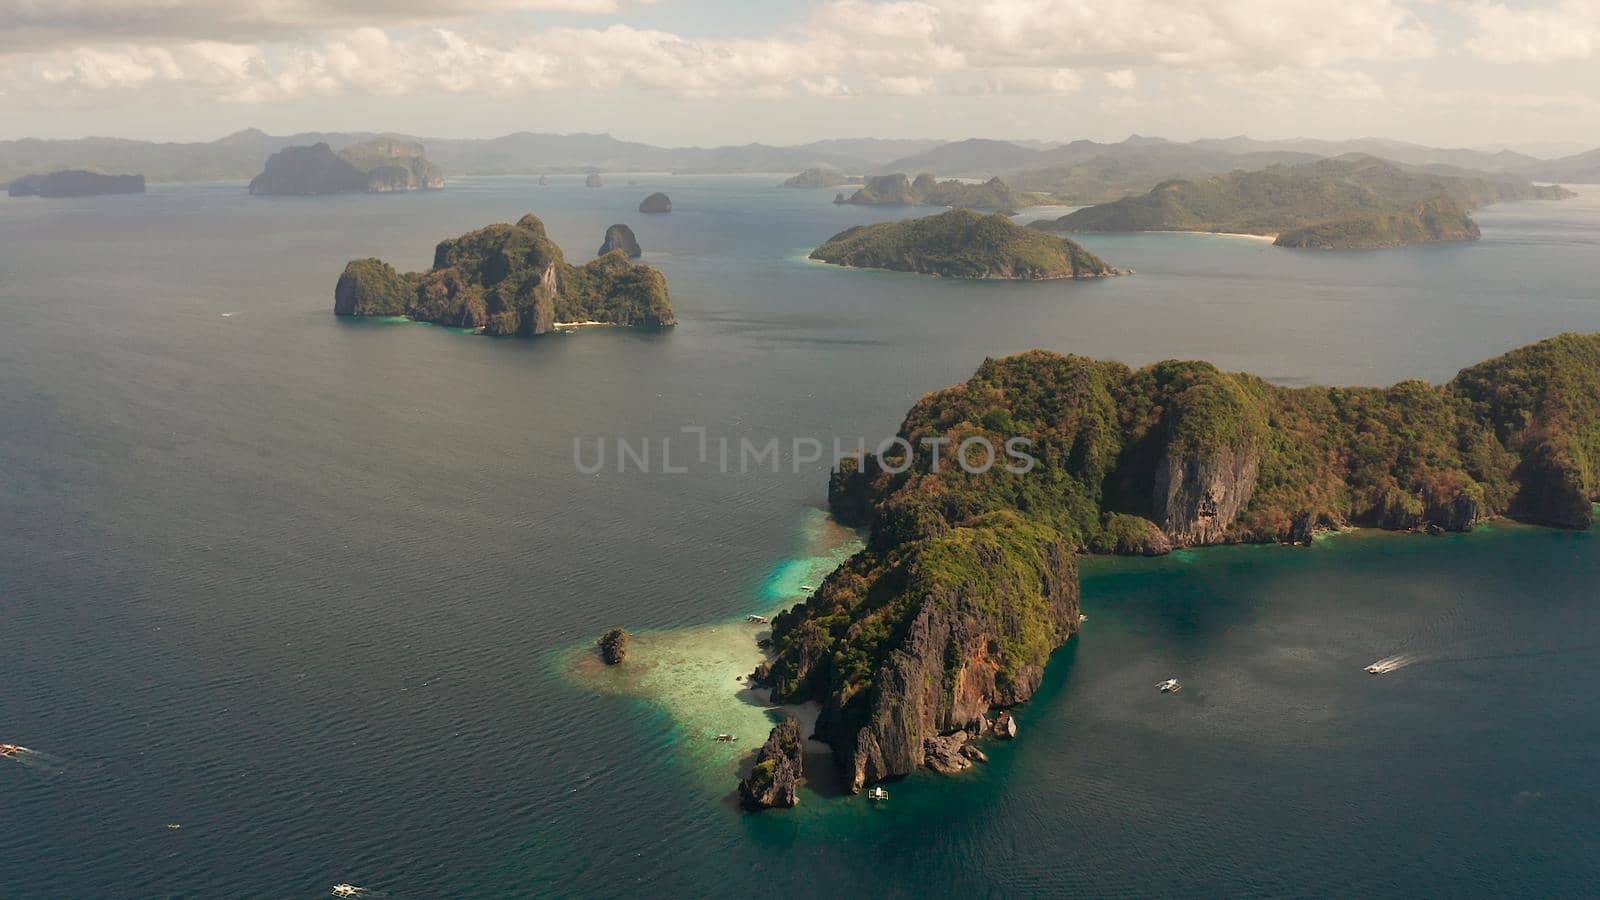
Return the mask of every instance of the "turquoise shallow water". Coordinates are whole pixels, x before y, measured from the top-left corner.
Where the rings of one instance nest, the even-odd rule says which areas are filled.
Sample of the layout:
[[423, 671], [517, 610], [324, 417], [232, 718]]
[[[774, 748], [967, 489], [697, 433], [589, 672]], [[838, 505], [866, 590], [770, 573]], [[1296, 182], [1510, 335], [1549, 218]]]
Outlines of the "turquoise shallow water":
[[[1597, 800], [1592, 537], [1514, 528], [1444, 540], [1346, 535], [1312, 549], [1242, 548], [1088, 566], [1085, 634], [1058, 655], [1041, 696], [1020, 712], [1024, 737], [967, 780], [905, 780], [886, 809], [812, 796], [798, 814], [744, 817], [730, 809], [715, 768], [670, 692], [650, 699], [577, 681], [562, 661], [609, 626], [672, 637], [741, 618], [797, 588], [826, 489], [823, 463], [783, 472], [578, 475], [572, 438], [669, 436], [688, 424], [733, 437], [884, 436], [920, 394], [963, 378], [986, 356], [1039, 346], [1130, 361], [1195, 355], [1292, 383], [1444, 379], [1464, 364], [1561, 330], [1600, 330], [1594, 273], [1600, 198], [1485, 210], [1483, 243], [1369, 254], [1295, 254], [1236, 239], [1164, 235], [1092, 238], [1090, 249], [1141, 274], [1096, 284], [978, 284], [818, 267], [795, 256], [846, 225], [907, 212], [833, 207], [830, 192], [783, 191], [770, 178], [660, 178], [591, 192], [572, 179], [542, 190], [526, 179], [464, 179], [437, 195], [277, 200], [247, 197], [237, 185], [158, 186], [146, 197], [53, 202], [0, 200], [0, 738], [41, 752], [1, 764], [0, 896], [321, 896], [344, 880], [402, 897], [971, 892], [1184, 895], [1584, 893], [1597, 874]], [[425, 326], [335, 320], [331, 287], [346, 258], [375, 255], [417, 268], [438, 239], [534, 210], [573, 257], [587, 257], [612, 221], [628, 221], [670, 280], [682, 327], [661, 336], [597, 329], [530, 342], [480, 338]], [[673, 195], [675, 213], [647, 219], [630, 211], [657, 188]], [[1380, 679], [1360, 667], [1391, 655], [1417, 659]], [[1151, 687], [1170, 675], [1188, 686], [1174, 698]]]

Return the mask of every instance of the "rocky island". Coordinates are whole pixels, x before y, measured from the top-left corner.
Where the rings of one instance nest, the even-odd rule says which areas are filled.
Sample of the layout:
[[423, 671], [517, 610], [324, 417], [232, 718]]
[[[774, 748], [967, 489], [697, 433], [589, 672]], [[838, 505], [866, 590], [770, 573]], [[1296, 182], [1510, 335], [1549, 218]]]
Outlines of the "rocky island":
[[795, 188], [822, 188], [835, 187], [851, 183], [850, 177], [841, 170], [830, 167], [813, 167], [808, 168], [796, 175], [782, 182], [781, 186]]
[[249, 191], [256, 195], [313, 195], [355, 192], [384, 193], [439, 189], [444, 186], [442, 171], [425, 158], [422, 144], [396, 139], [378, 139], [354, 145], [336, 154], [327, 143], [285, 148], [269, 157], [262, 173], [251, 181]]
[[8, 196], [17, 197], [66, 198], [118, 194], [142, 194], [147, 191], [144, 175], [109, 175], [79, 170], [64, 170], [48, 174], [22, 176], [8, 185]]
[[640, 204], [638, 208], [639, 212], [647, 214], [663, 214], [672, 212], [672, 202], [666, 193], [656, 192], [646, 197]]
[[842, 204], [899, 206], [926, 205], [990, 210], [1013, 209], [1034, 204], [1032, 197], [1012, 191], [998, 176], [980, 185], [954, 180], [936, 181], [932, 175], [924, 173], [911, 180], [904, 173], [870, 177], [863, 187], [850, 196], [838, 195], [834, 202]]
[[798, 804], [798, 786], [803, 778], [803, 748], [804, 738], [798, 720], [791, 716], [773, 728], [767, 740], [757, 753], [751, 773], [741, 781], [738, 789], [742, 807], [751, 811], [773, 808], [792, 808]]
[[616, 250], [579, 267], [566, 262], [560, 248], [548, 238], [542, 221], [530, 213], [514, 224], [492, 225], [438, 244], [430, 271], [402, 274], [378, 258], [350, 261], [335, 287], [335, 314], [350, 316], [401, 316], [448, 326], [477, 329], [489, 335], [535, 336], [553, 331], [558, 323], [595, 323], [657, 328], [676, 325], [664, 275], [650, 266], [632, 264], [624, 251]]
[[628, 225], [619, 223], [609, 227], [597, 255], [603, 256], [615, 250], [619, 250], [626, 254], [631, 260], [642, 256], [642, 249], [638, 243], [635, 234]]
[[940, 214], [906, 221], [857, 226], [836, 235], [809, 255], [813, 259], [841, 266], [886, 269], [954, 277], [1014, 280], [1090, 279], [1128, 273], [1112, 267], [1073, 241], [1020, 227], [1002, 214], [984, 215], [963, 208]]
[[1448, 240], [1475, 240], [1477, 226], [1466, 214], [1471, 209], [1506, 200], [1563, 199], [1576, 195], [1558, 186], [1540, 186], [1521, 180], [1477, 175], [1449, 175], [1404, 168], [1373, 157], [1357, 156], [1229, 173], [1197, 181], [1178, 179], [1163, 182], [1145, 194], [1082, 209], [1056, 219], [1036, 221], [1028, 227], [1060, 232], [1194, 231], [1287, 237], [1281, 246], [1314, 246], [1330, 249], [1376, 248]]
[[[957, 769], [966, 734], [985, 733], [985, 715], [1031, 698], [1053, 653], [1077, 632], [1081, 619], [1075, 555], [1085, 551], [1156, 554], [1201, 545], [1308, 541], [1317, 530], [1361, 526], [1410, 531], [1462, 531], [1499, 516], [1561, 528], [1588, 529], [1600, 494], [1600, 336], [1568, 333], [1466, 369], [1443, 387], [1412, 380], [1387, 388], [1288, 388], [1198, 362], [1163, 362], [1141, 368], [1040, 351], [984, 362], [969, 381], [920, 399], [900, 426], [901, 450], [847, 461], [830, 478], [829, 497], [836, 519], [870, 529], [866, 548], [825, 579], [813, 596], [772, 620], [773, 657], [751, 676], [778, 703], [820, 702], [816, 736], [831, 745], [847, 785], [854, 790], [922, 768]], [[1026, 458], [1006, 452], [985, 471], [982, 438], [992, 448], [1026, 447]]]

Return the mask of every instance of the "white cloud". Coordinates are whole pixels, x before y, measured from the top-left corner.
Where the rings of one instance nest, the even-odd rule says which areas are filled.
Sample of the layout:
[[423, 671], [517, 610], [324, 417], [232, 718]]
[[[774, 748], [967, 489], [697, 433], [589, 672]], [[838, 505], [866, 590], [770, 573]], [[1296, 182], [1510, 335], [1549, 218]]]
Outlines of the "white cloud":
[[269, 40], [341, 29], [402, 26], [467, 20], [479, 16], [515, 12], [564, 12], [597, 15], [617, 14], [630, 7], [651, 4], [657, 0], [243, 0], [0, 0], [0, 46], [54, 46], [97, 41], [164, 40], [178, 41], [204, 39], [234, 41]]
[[1130, 69], [1120, 69], [1106, 72], [1103, 77], [1107, 85], [1120, 91], [1132, 91], [1137, 87], [1138, 81], [1136, 73]]
[[1561, 0], [1544, 6], [1510, 6], [1502, 3], [1478, 2], [1463, 4], [1461, 10], [1475, 28], [1476, 33], [1465, 43], [1468, 50], [1486, 60], [1505, 63], [1543, 63], [1580, 61], [1600, 58], [1600, 0]]

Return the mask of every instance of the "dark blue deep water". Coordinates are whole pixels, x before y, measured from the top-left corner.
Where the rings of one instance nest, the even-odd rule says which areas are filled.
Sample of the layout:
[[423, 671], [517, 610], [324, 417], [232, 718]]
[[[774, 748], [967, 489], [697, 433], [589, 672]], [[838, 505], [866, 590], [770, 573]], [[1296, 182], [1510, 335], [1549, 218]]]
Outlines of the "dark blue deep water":
[[[1138, 276], [1099, 283], [981, 284], [830, 268], [803, 261], [808, 249], [849, 224], [907, 213], [832, 206], [831, 193], [777, 189], [776, 178], [617, 176], [595, 191], [575, 180], [461, 179], [439, 194], [253, 199], [238, 185], [155, 186], [147, 196], [58, 201], [0, 199], [0, 739], [33, 751], [0, 763], [0, 897], [318, 897], [349, 881], [388, 897], [1051, 894], [1107, 896], [1580, 896], [1600, 882], [1599, 540], [1509, 525], [1442, 539], [1345, 534], [1308, 549], [1221, 548], [1152, 561], [1091, 560], [1084, 569], [1086, 632], [1058, 655], [1040, 695], [1019, 712], [1023, 737], [970, 778], [908, 778], [885, 809], [808, 794], [796, 813], [741, 817], [709, 780], [667, 706], [587, 686], [569, 667], [573, 652], [612, 625], [667, 633], [743, 616], [806, 546], [827, 486], [823, 462], [797, 473], [577, 474], [573, 437], [662, 438], [690, 425], [731, 437], [883, 437], [921, 394], [963, 379], [986, 357], [1039, 347], [1130, 361], [1194, 356], [1291, 384], [1449, 378], [1461, 366], [1563, 330], [1600, 330], [1600, 189], [1569, 203], [1500, 206], [1481, 213], [1482, 243], [1357, 254], [1295, 253], [1245, 239], [1172, 235], [1092, 237], [1087, 246]], [[424, 325], [340, 321], [331, 315], [332, 286], [346, 259], [373, 255], [423, 269], [438, 239], [534, 211], [573, 259], [587, 259], [612, 221], [627, 221], [670, 282], [681, 327], [661, 335], [597, 329], [531, 341], [485, 339]], [[672, 194], [670, 217], [632, 212], [655, 189]], [[1401, 661], [1387, 676], [1361, 671], [1380, 657]], [[1151, 689], [1170, 675], [1187, 684], [1175, 697]]]

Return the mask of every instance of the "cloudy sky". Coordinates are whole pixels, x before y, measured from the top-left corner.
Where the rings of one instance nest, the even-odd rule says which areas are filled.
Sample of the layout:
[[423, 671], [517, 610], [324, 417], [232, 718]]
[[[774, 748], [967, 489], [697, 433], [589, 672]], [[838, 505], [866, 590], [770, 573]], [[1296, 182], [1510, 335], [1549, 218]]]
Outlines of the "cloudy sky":
[[1546, 149], [1600, 145], [1600, 0], [581, 0], [0, 0], [0, 137], [105, 135], [182, 140], [210, 139], [249, 125], [280, 133], [307, 130], [393, 130], [437, 136], [490, 136], [513, 131], [608, 131], [621, 137], [665, 144], [792, 143], [823, 137], [991, 137], [1119, 139], [1134, 132], [1184, 139], [1245, 133], [1260, 137], [1392, 137], [1436, 144]]

